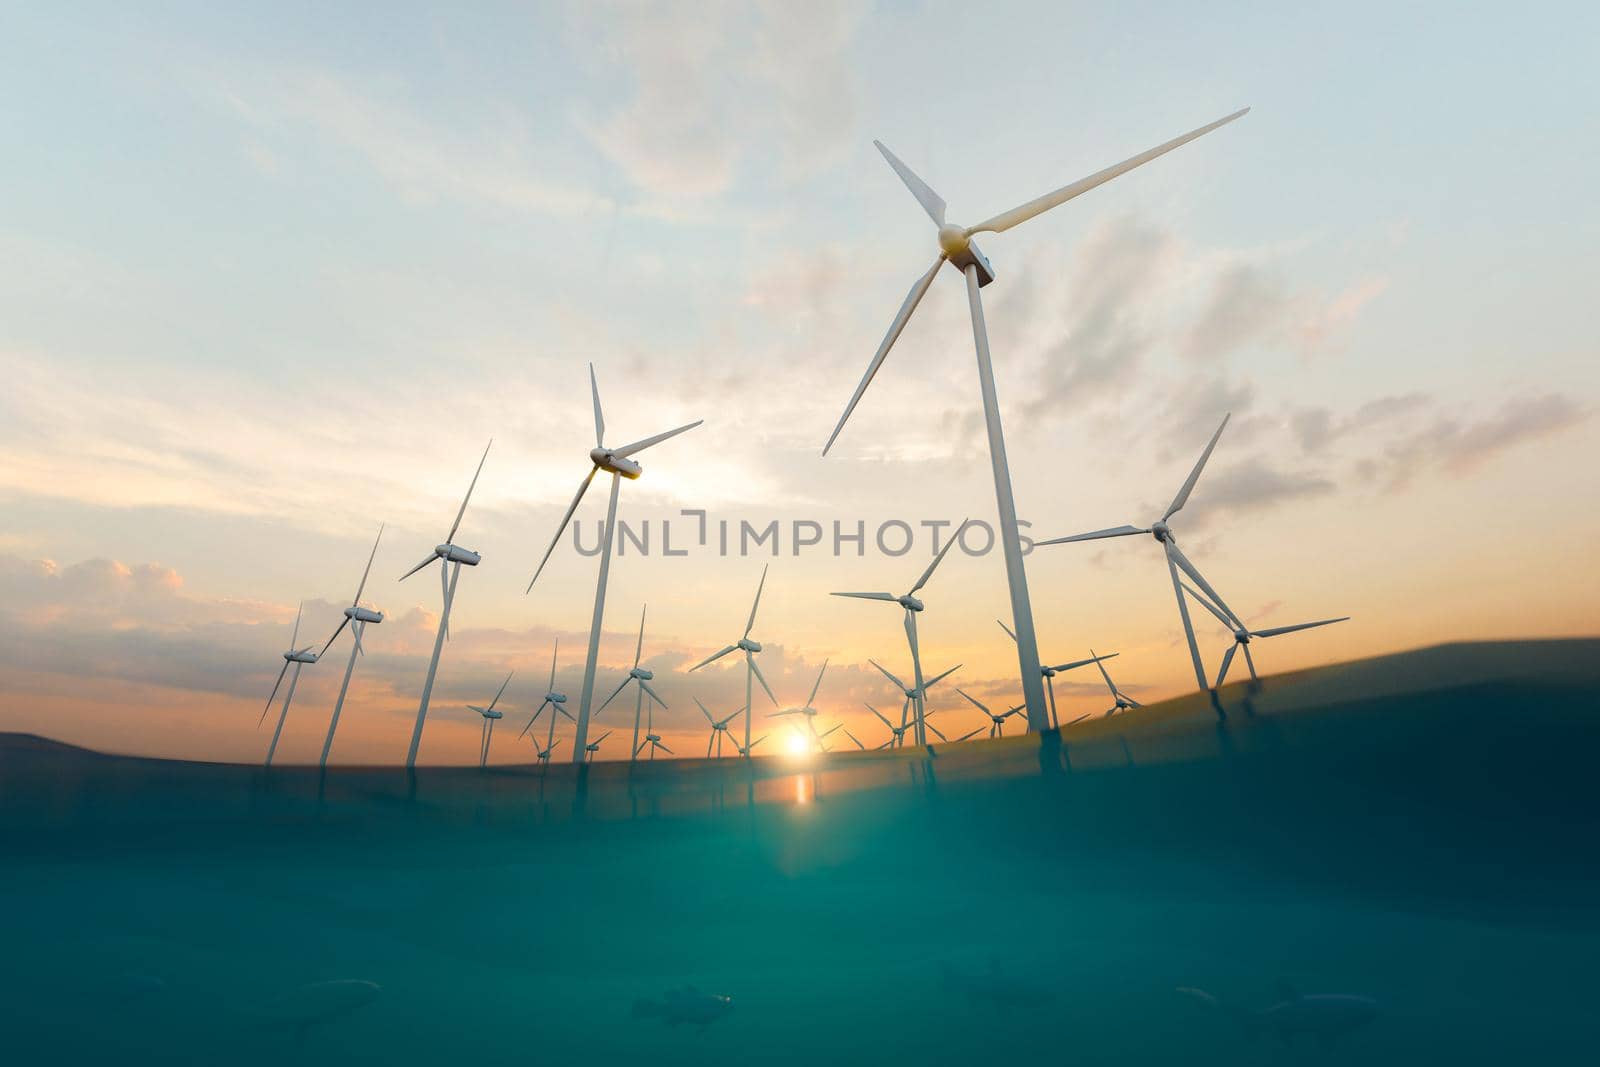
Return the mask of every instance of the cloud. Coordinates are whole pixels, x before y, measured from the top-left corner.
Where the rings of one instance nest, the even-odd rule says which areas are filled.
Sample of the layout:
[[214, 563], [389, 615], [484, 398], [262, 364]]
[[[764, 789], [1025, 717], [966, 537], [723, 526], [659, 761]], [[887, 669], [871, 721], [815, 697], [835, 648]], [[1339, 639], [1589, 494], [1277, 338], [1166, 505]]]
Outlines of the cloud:
[[1337, 441], [1355, 433], [1366, 431], [1395, 419], [1413, 414], [1432, 403], [1432, 399], [1423, 393], [1414, 392], [1381, 397], [1363, 404], [1349, 415], [1339, 416], [1327, 407], [1304, 408], [1292, 413], [1289, 418], [1291, 430], [1302, 450], [1308, 453], [1321, 452]]
[[1185, 511], [1186, 528], [1198, 530], [1209, 520], [1223, 514], [1240, 515], [1268, 511], [1290, 501], [1327, 495], [1335, 491], [1337, 485], [1330, 479], [1313, 471], [1280, 469], [1255, 455], [1205, 475], [1193, 498], [1192, 513]]
[[836, 160], [853, 138], [857, 98], [857, 67], [850, 54], [863, 8], [857, 3], [828, 2], [799, 5], [776, 2], [749, 4], [710, 2], [697, 5], [691, 18], [676, 3], [587, 4], [574, 8], [574, 30], [584, 38], [585, 50], [612, 58], [602, 76], [608, 80], [624, 79], [631, 90], [622, 102], [579, 119], [580, 128], [636, 187], [651, 194], [695, 199], [715, 197], [729, 190], [744, 169], [775, 156], [783, 177], [804, 176]]
[[1365, 480], [1378, 482], [1388, 491], [1404, 487], [1421, 474], [1432, 471], [1458, 476], [1470, 473], [1517, 446], [1552, 437], [1587, 420], [1592, 412], [1564, 395], [1555, 393], [1507, 399], [1495, 413], [1471, 421], [1443, 415], [1424, 428], [1387, 443], [1380, 455], [1359, 461], [1356, 472]]
[[1260, 262], [1244, 261], [1227, 266], [1214, 277], [1208, 298], [1188, 328], [1182, 349], [1193, 359], [1217, 360], [1254, 344], [1288, 345], [1305, 354], [1320, 349], [1332, 342], [1365, 305], [1383, 293], [1387, 283], [1383, 278], [1365, 278], [1329, 299], [1291, 291], [1285, 281]]

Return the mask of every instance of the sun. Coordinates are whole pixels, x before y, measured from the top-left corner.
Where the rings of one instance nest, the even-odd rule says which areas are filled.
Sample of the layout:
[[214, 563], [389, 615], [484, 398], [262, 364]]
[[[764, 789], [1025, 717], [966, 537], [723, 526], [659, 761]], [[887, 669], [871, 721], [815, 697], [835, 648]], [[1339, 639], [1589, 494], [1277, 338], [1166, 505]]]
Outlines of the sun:
[[809, 739], [798, 732], [793, 732], [789, 735], [786, 745], [788, 753], [795, 756], [809, 755], [812, 749]]

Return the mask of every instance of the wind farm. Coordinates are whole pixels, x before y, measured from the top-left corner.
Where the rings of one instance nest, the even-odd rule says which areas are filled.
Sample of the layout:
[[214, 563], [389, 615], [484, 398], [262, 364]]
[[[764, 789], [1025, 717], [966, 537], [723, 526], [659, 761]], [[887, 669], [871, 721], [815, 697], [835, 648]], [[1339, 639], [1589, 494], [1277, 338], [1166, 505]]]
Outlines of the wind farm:
[[1598, 16], [1584, 9], [1276, 8], [776, 3], [114, 9], [96, 2], [7, 13], [0, 266], [0, 917], [0, 1060], [7, 1064], [352, 1067], [362, 1064], [951, 1065], [1568, 1064], [1592, 1059], [1600, 914], [1597, 582], [1600, 363], [1581, 290], [1591, 262], [1600, 158], [1586, 150]]

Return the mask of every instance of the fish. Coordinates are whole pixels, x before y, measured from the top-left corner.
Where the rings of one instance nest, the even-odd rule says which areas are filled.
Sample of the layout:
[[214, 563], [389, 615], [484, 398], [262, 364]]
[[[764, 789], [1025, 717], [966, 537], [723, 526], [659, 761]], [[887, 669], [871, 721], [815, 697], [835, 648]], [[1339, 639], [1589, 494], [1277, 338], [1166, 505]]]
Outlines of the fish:
[[1054, 1001], [1053, 992], [1033, 982], [1010, 977], [1001, 970], [998, 960], [991, 959], [988, 973], [976, 975], [963, 974], [946, 962], [940, 962], [945, 990], [962, 993], [974, 1004], [987, 1003], [996, 1007], [1038, 1009], [1051, 1005]]
[[1369, 996], [1356, 994], [1326, 993], [1303, 994], [1287, 983], [1279, 983], [1279, 1000], [1265, 1008], [1256, 1010], [1229, 1004], [1205, 990], [1192, 987], [1178, 987], [1177, 992], [1211, 1009], [1229, 1016], [1250, 1034], [1271, 1033], [1287, 1043], [1301, 1035], [1307, 1035], [1328, 1046], [1376, 1019], [1381, 1011], [1380, 1002]]
[[658, 999], [635, 999], [631, 1014], [636, 1018], [658, 1018], [672, 1028], [685, 1023], [699, 1025], [702, 1029], [728, 1013], [733, 1005], [733, 998], [727, 995], [703, 993], [692, 985], [686, 983], [681, 989], [669, 991]]
[[291, 1028], [302, 1038], [311, 1027], [329, 1023], [347, 1016], [376, 999], [383, 991], [377, 983], [359, 979], [340, 979], [306, 984], [266, 1002], [255, 1012], [261, 1021], [269, 1025]]

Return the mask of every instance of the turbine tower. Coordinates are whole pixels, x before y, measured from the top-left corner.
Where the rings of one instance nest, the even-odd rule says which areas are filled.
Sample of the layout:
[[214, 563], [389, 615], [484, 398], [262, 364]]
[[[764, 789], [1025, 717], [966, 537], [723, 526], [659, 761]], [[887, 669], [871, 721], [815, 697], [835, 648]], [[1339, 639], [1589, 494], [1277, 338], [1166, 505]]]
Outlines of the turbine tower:
[[445, 541], [435, 546], [432, 553], [401, 577], [401, 582], [438, 560], [440, 565], [442, 607], [438, 630], [426, 676], [407, 756], [407, 769], [414, 768], [443, 645], [448, 636], [449, 618], [461, 567], [478, 565], [481, 561], [481, 554], [456, 545], [454, 541], [472, 493], [492, 443], [492, 438], [485, 450]]
[[[939, 551], [908, 592], [900, 596], [885, 592], [847, 592], [830, 594], [835, 596], [884, 601], [898, 604], [903, 610], [903, 622], [913, 663], [914, 689], [920, 694], [923, 688], [923, 681], [916, 619], [926, 606], [915, 594], [922, 589], [964, 530], [969, 520], [964, 519], [943, 549]], [[925, 708], [920, 695], [915, 701], [915, 738], [918, 745], [926, 744], [926, 736], [923, 726]]]
[[643, 702], [646, 694], [666, 708], [667, 706], [648, 684], [654, 677], [653, 672], [639, 666], [645, 625], [645, 608], [641, 609], [641, 621], [635, 659], [632, 667], [620, 685], [593, 714], [597, 715], [625, 689], [630, 682], [637, 683], [633, 746], [637, 750]]
[[1004, 553], [1029, 729], [1041, 733], [1049, 724], [1000, 413], [979, 290], [995, 278], [988, 261], [970, 239], [977, 233], [1002, 233], [1244, 115], [1246, 108], [973, 226], [963, 227], [946, 221], [946, 202], [880, 142], [876, 146], [935, 224], [940, 251], [931, 268], [914, 283], [822, 452], [826, 455], [941, 267], [947, 262], [965, 276], [997, 504], [1000, 537]]
[[285, 662], [258, 722], [259, 729], [273, 701], [286, 672], [293, 666], [293, 672], [263, 766], [271, 766], [302, 667], [317, 662], [319, 654], [309, 651], [313, 646], [296, 649], [298, 629], [303, 611], [303, 601], [297, 612], [289, 650], [282, 654]]
[[1249, 648], [1250, 641], [1254, 638], [1267, 638], [1347, 621], [1351, 617], [1343, 617], [1257, 630], [1250, 630], [1234, 623], [1216, 607], [1186, 583], [1182, 583], [1184, 590], [1232, 632], [1233, 642], [1224, 656], [1213, 689], [1220, 689], [1224, 683], [1227, 673], [1236, 653], [1243, 651], [1252, 681], [1257, 681], [1258, 677]]
[[[1083, 659], [1061, 664], [1041, 666], [1041, 673], [1046, 682], [1052, 728], [1059, 729], [1060, 725], [1053, 687], [1053, 678], [1059, 674], [1096, 662], [1096, 659]], [[1016, 635], [1003, 621], [996, 619], [997, 623], [1015, 643]], [[1113, 658], [1120, 654], [1114, 652], [1099, 658], [1104, 659]]]
[[467, 704], [468, 709], [479, 714], [483, 720], [483, 727], [480, 738], [480, 768], [485, 768], [487, 761], [495, 722], [503, 718], [503, 713], [495, 709], [514, 672], [510, 672], [491, 703], [486, 707]]
[[381, 524], [379, 531], [355, 595], [350, 605], [344, 610], [343, 619], [318, 656], [324, 656], [328, 649], [347, 625], [351, 626], [353, 638], [352, 650], [331, 717], [328, 731], [320, 758], [320, 767], [326, 767], [337, 727], [357, 656], [364, 653], [362, 638], [366, 626], [370, 624], [381, 624], [385, 618], [382, 612], [362, 607], [360, 601], [384, 528]]
[[587, 751], [587, 735], [612, 549], [621, 479], [637, 480], [644, 471], [631, 457], [655, 445], [701, 425], [701, 420], [616, 448], [606, 448], [603, 440], [605, 426], [594, 368], [591, 362], [590, 371], [596, 445], [589, 453], [591, 469], [582, 481], [529, 585], [526, 592], [531, 591], [589, 486], [597, 474], [604, 471], [613, 476], [601, 546], [598, 578], [575, 736], [573, 762], [581, 764]]
[[1148, 527], [1121, 526], [1037, 542], [1036, 547], [1048, 545], [1150, 533], [1163, 546], [1181, 620], [1190, 652], [1198, 687], [1202, 692], [1209, 688], [1178, 571], [1182, 569], [1210, 598], [1211, 602], [1225, 614], [1230, 629], [1244, 628], [1244, 623], [1227, 605], [1179, 548], [1168, 522], [1185, 506], [1231, 415], [1225, 415], [1188, 477], [1161, 518]]
[[758, 680], [775, 707], [780, 706], [756, 664], [754, 656], [762, 650], [762, 645], [749, 637], [753, 628], [768, 569], [764, 566], [762, 575], [747, 624], [739, 641], [724, 648], [691, 668], [691, 673], [733, 651], [743, 651], [746, 663], [745, 744], [740, 747], [741, 754], [748, 757], [749, 750], [755, 746], [751, 741], [751, 713], [753, 702], [752, 679]]

